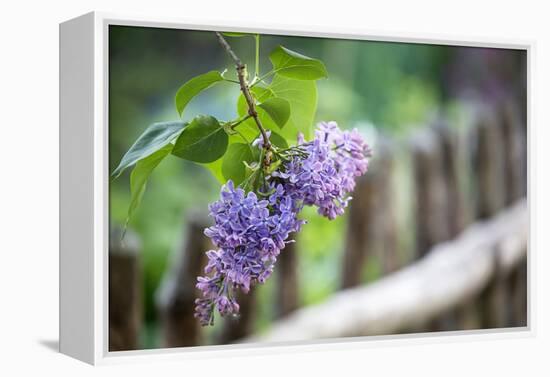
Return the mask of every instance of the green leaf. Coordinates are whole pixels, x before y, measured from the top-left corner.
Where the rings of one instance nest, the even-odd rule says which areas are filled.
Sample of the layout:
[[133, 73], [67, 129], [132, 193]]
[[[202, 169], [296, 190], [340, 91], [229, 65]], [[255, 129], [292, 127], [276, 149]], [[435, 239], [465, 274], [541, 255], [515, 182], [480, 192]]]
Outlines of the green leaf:
[[210, 87], [216, 83], [223, 80], [221, 73], [217, 71], [210, 71], [210, 72], [197, 76], [188, 81], [179, 88], [176, 94], [175, 99], [176, 108], [180, 117], [183, 115], [183, 112], [188, 103], [197, 95], [202, 91]]
[[202, 165], [207, 168], [216, 179], [221, 183], [225, 183], [225, 179], [222, 173], [222, 168], [223, 158], [221, 158], [213, 162], [205, 164]]
[[[313, 123], [317, 106], [317, 87], [315, 81], [297, 80], [281, 76], [276, 74], [268, 87], [253, 86], [252, 91], [256, 99], [260, 102], [265, 102], [271, 98], [279, 98], [288, 101], [290, 108], [290, 116], [283, 129], [280, 129], [263, 108], [258, 108], [258, 114], [264, 128], [276, 131], [291, 144], [296, 143], [298, 133], [303, 133], [306, 140], [310, 140], [313, 135]], [[251, 141], [257, 137], [258, 129], [253, 119], [249, 119], [236, 128]], [[241, 93], [237, 103], [237, 111], [240, 117], [247, 114], [248, 108], [245, 100]]]
[[286, 140], [280, 135], [277, 133], [272, 131], [270, 136], [269, 138], [271, 143], [277, 147], [281, 149], [285, 149], [288, 148], [288, 144]]
[[[251, 118], [239, 125], [237, 129], [240, 133], [251, 141], [255, 138], [259, 131], [253, 118]], [[275, 95], [269, 88], [257, 86], [253, 86], [251, 91], [258, 102], [264, 102]], [[268, 129], [279, 129], [276, 125], [264, 110], [258, 108], [258, 114], [263, 126]], [[237, 100], [237, 111], [239, 116], [245, 116], [248, 112], [248, 106], [242, 92]], [[237, 135], [231, 137], [232, 140], [239, 141], [243, 140], [238, 140], [239, 136]]]
[[[275, 94], [273, 92], [269, 87], [256, 86], [252, 88], [251, 87], [251, 91], [258, 102], [263, 102], [269, 99], [270, 98], [274, 97]], [[242, 99], [246, 110], [247, 108], [246, 101], [241, 92]]]
[[315, 80], [328, 77], [328, 75], [325, 65], [319, 60], [305, 56], [281, 46], [278, 46], [270, 53], [269, 57], [272, 63], [273, 67], [277, 74], [286, 77], [301, 80]]
[[282, 98], [273, 97], [266, 100], [260, 104], [258, 106], [267, 112], [267, 113], [279, 128], [283, 128], [290, 116], [290, 103], [286, 100]]
[[155, 123], [149, 126], [139, 137], [122, 158], [117, 168], [113, 171], [112, 176], [116, 178], [128, 167], [134, 164], [140, 160], [150, 155], [168, 144], [177, 137], [187, 124], [182, 121], [174, 121], [170, 122]]
[[235, 185], [239, 184], [246, 178], [246, 168], [244, 162], [250, 163], [257, 158], [254, 154], [251, 146], [243, 143], [232, 143], [229, 147], [223, 159], [222, 168], [223, 177], [227, 180], [232, 179]]
[[290, 105], [290, 116], [284, 128], [278, 131], [285, 139], [291, 143], [296, 143], [297, 136], [299, 132], [303, 133], [306, 140], [311, 140], [313, 133], [313, 123], [317, 106], [317, 87], [315, 81], [296, 80], [281, 76], [276, 74], [268, 88], [273, 92], [274, 96], [288, 101]]
[[173, 146], [172, 144], [168, 144], [145, 158], [138, 161], [130, 176], [131, 202], [128, 211], [126, 223], [127, 224], [133, 213], [141, 202], [146, 186], [147, 181], [151, 173], [166, 156], [171, 152]]
[[228, 145], [228, 135], [220, 125], [217, 119], [211, 116], [200, 115], [194, 118], [177, 139], [174, 147], [171, 153], [181, 158], [200, 163], [207, 163], [215, 161], [224, 155]]

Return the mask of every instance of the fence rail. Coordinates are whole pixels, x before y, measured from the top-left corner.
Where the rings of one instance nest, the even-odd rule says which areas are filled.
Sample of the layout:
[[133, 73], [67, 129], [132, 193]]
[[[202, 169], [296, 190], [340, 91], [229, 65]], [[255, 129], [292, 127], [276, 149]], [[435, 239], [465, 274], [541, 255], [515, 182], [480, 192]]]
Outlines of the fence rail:
[[506, 277], [526, 257], [528, 226], [526, 201], [521, 201], [492, 219], [471, 225], [457, 239], [437, 245], [419, 261], [371, 284], [341, 291], [322, 304], [299, 309], [284, 319], [272, 325], [270, 331], [258, 338], [249, 340], [278, 341], [301, 340], [352, 336], [390, 334], [426, 323], [445, 311], [458, 306], [481, 292], [489, 282], [497, 277]]

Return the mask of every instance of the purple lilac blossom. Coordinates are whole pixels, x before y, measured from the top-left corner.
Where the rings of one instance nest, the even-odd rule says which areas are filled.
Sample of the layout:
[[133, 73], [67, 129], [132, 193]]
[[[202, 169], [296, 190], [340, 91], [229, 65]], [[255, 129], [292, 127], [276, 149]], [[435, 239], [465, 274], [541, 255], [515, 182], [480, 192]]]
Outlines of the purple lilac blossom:
[[196, 316], [202, 325], [213, 324], [213, 312], [216, 308], [222, 315], [237, 314], [240, 308], [234, 298], [238, 288], [246, 294], [254, 283], [263, 283], [271, 275], [276, 258], [289, 241], [289, 233], [299, 231], [303, 221], [297, 218], [298, 208], [284, 192], [281, 184], [270, 183], [265, 199], [260, 199], [253, 191], [246, 194], [242, 188], [235, 188], [231, 180], [222, 187], [220, 200], [210, 204], [210, 214], [214, 219], [214, 225], [205, 230], [205, 234], [210, 238], [218, 250], [207, 251], [208, 263], [205, 269], [206, 276], [198, 277], [197, 288], [202, 291], [202, 297], [196, 300]]
[[[262, 136], [261, 134], [252, 142], [252, 146], [260, 148], [260, 149], [263, 148], [264, 144], [263, 134]], [[271, 131], [269, 130], [266, 131], [266, 136], [269, 138], [271, 135]]]
[[297, 200], [302, 200], [304, 205], [310, 205], [318, 207], [318, 213], [332, 220], [342, 214], [350, 199], [349, 194], [355, 187], [355, 179], [366, 172], [371, 151], [357, 130], [347, 131], [340, 130], [335, 122], [323, 122], [318, 125], [314, 140], [310, 142], [305, 142], [301, 134], [298, 138], [298, 145], [303, 153], [294, 156], [285, 164], [282, 169], [271, 174], [283, 180], [286, 192]]
[[[305, 221], [298, 219], [298, 214], [305, 205], [317, 206], [319, 214], [332, 219], [342, 214], [350, 199], [349, 194], [355, 188], [355, 179], [367, 171], [370, 150], [357, 130], [341, 131], [335, 122], [319, 123], [313, 142], [306, 142], [301, 134], [295, 151], [290, 153], [286, 162], [268, 177], [259, 195], [266, 199], [260, 199], [254, 191], [246, 194], [243, 189], [234, 187], [233, 182], [229, 181], [222, 188], [219, 200], [210, 205], [210, 214], [214, 220], [214, 225], [206, 229], [205, 233], [218, 249], [207, 251], [208, 261], [204, 275], [198, 278], [197, 288], [202, 291], [202, 297], [197, 299], [195, 315], [202, 325], [213, 325], [213, 312], [217, 309], [222, 316], [239, 313], [239, 306], [235, 299], [237, 289], [247, 294], [253, 284], [264, 283], [271, 274], [278, 256], [285, 244], [294, 241], [288, 240], [290, 233], [299, 231]], [[254, 140], [254, 145], [261, 147], [263, 139]]]

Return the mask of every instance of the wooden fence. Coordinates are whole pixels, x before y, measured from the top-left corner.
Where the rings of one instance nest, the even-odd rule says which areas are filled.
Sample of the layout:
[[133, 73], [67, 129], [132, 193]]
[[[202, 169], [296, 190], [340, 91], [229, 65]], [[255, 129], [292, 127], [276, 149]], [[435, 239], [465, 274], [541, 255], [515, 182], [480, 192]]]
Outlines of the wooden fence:
[[[527, 252], [528, 236], [526, 123], [515, 101], [510, 100], [474, 108], [471, 124], [460, 128], [449, 126], [443, 118], [416, 132], [407, 140], [378, 139], [369, 172], [359, 180], [349, 210], [344, 253], [341, 268], [341, 290], [319, 305], [299, 309], [297, 260], [300, 244], [291, 244], [282, 252], [276, 267], [277, 275], [275, 322], [265, 334], [253, 334], [257, 300], [254, 293], [240, 297], [241, 315], [238, 320], [225, 320], [221, 331], [216, 333], [216, 343], [261, 340], [287, 340], [429, 331], [526, 326], [527, 320]], [[201, 332], [193, 316], [193, 301], [197, 293], [193, 285], [204, 264], [204, 252], [209, 245], [201, 230], [209, 224], [202, 216], [192, 215], [186, 227], [186, 242], [158, 292], [157, 301], [163, 332], [163, 346], [202, 345]], [[117, 325], [119, 318], [135, 318], [140, 309], [135, 305], [127, 305], [111, 319], [111, 327], [117, 327], [113, 333], [132, 333], [116, 338], [136, 339], [139, 326]], [[381, 262], [382, 277], [365, 285], [361, 275], [366, 262], [374, 256]], [[403, 221], [402, 203], [396, 203], [395, 194], [405, 180], [409, 189], [405, 196], [409, 210], [409, 223]], [[403, 236], [412, 234], [412, 239], [405, 243]], [[135, 342], [128, 342], [124, 347], [135, 348]], [[407, 168], [398, 170], [405, 160]], [[126, 263], [140, 265], [129, 258]], [[403, 177], [403, 170], [410, 176]]]
[[495, 284], [506, 283], [526, 255], [528, 213], [525, 201], [520, 202], [490, 220], [472, 225], [455, 240], [438, 244], [422, 259], [373, 283], [340, 291], [321, 304], [302, 308], [273, 325], [266, 334], [247, 340], [279, 341], [306, 340], [350, 336], [392, 334], [407, 331], [412, 327], [425, 325], [443, 313], [455, 309], [477, 295], [488, 287], [492, 291], [481, 303], [487, 312], [487, 321], [482, 324], [482, 328], [489, 328], [525, 325], [523, 315], [506, 318], [507, 302], [513, 296], [507, 292], [495, 292], [491, 286]]

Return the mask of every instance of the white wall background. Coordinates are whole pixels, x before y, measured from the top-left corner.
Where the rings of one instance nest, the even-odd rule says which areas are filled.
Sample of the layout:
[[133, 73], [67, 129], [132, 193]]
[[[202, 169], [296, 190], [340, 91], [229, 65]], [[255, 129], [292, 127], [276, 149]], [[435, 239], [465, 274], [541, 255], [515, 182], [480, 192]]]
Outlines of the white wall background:
[[[100, 375], [119, 376], [208, 375], [273, 376], [306, 374], [311, 376], [352, 374], [360, 376], [413, 375], [450, 377], [471, 375], [530, 376], [549, 375], [548, 352], [550, 348], [548, 254], [549, 242], [547, 220], [549, 181], [548, 176], [549, 146], [550, 28], [548, 24], [548, 12], [542, 1], [500, 2], [460, 1], [404, 1], [382, 0], [370, 3], [364, 0], [312, 1], [282, 0], [271, 1], [229, 0], [176, 1], [166, 0], [26, 1], [4, 1], [1, 6], [0, 83], [0, 220], [0, 375], [6, 376], [55, 374], [77, 376]], [[245, 357], [227, 357], [216, 359], [93, 368], [52, 351], [57, 339], [58, 325], [58, 23], [92, 10], [175, 17], [211, 23], [222, 20], [289, 25], [326, 26], [328, 31], [344, 27], [382, 33], [411, 33], [434, 37], [527, 39], [535, 41], [532, 101], [531, 167], [536, 285], [536, 336], [532, 338], [472, 341], [458, 338], [449, 344], [433, 338], [414, 346], [410, 342], [364, 348]]]

